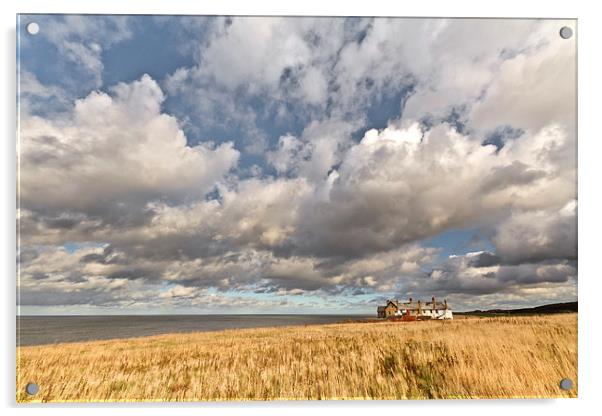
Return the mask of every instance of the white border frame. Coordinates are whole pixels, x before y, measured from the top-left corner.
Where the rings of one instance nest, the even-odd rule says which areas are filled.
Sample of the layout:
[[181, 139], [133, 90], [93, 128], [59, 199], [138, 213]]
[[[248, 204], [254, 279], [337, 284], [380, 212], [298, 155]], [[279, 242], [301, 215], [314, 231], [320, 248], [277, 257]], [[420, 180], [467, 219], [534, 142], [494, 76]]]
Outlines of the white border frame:
[[579, 275], [581, 279], [579, 286], [579, 398], [551, 400], [451, 400], [392, 402], [282, 402], [159, 404], [108, 404], [86, 405], [85, 413], [103, 415], [109, 410], [116, 415], [127, 414], [133, 411], [143, 411], [149, 415], [163, 415], [167, 407], [178, 406], [174, 410], [182, 414], [228, 414], [244, 412], [255, 415], [278, 414], [302, 415], [307, 413], [328, 414], [338, 410], [354, 415], [372, 411], [415, 412], [444, 412], [450, 415], [504, 415], [508, 413], [543, 412], [548, 415], [582, 412], [595, 409], [602, 401], [598, 389], [602, 375], [599, 350], [600, 341], [599, 318], [592, 314], [602, 292], [597, 252], [602, 208], [599, 183], [602, 176], [599, 159], [602, 151], [598, 122], [600, 115], [599, 99], [601, 66], [600, 62], [601, 16], [595, 9], [595, 2], [558, 1], [530, 2], [523, 0], [507, 0], [495, 2], [424, 0], [416, 2], [397, 2], [382, 0], [328, 2], [324, 0], [307, 0], [292, 2], [272, 0], [228, 0], [195, 3], [189, 0], [105, 0], [97, 2], [66, 0], [22, 0], [16, 4], [2, 1], [2, 28], [3, 32], [1, 76], [3, 98], [0, 102], [0, 113], [4, 129], [1, 165], [2, 174], [1, 189], [2, 199], [0, 221], [2, 228], [0, 254], [4, 273], [2, 274], [4, 315], [2, 321], [1, 389], [2, 407], [9, 408], [7, 414], [32, 414], [79, 415], [81, 405], [16, 405], [15, 400], [15, 266], [15, 191], [16, 176], [15, 155], [16, 106], [15, 45], [16, 13], [167, 14], [302, 15], [461, 17], [505, 17], [578, 18], [579, 143]]

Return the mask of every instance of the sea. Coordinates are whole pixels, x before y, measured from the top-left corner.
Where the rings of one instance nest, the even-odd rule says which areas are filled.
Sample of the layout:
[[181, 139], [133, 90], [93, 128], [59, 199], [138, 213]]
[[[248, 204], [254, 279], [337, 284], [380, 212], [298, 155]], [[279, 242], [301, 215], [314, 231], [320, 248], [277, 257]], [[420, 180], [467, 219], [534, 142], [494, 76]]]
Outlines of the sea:
[[350, 320], [366, 318], [366, 315], [312, 315], [292, 314], [284, 315], [260, 314], [240, 315], [89, 315], [67, 316], [17, 316], [17, 346], [27, 346], [71, 342], [139, 337], [162, 334], [215, 331], [233, 329], [338, 323]]

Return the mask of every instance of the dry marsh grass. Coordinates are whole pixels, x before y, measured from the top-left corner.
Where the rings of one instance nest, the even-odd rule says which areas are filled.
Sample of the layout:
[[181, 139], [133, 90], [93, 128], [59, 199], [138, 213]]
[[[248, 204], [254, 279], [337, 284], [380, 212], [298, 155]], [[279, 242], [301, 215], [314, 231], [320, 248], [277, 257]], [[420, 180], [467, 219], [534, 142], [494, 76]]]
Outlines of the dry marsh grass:
[[[143, 338], [23, 347], [17, 349], [17, 402], [111, 401], [153, 401], [327, 399], [419, 399], [442, 398], [541, 398], [577, 396], [577, 313], [547, 316], [478, 318], [466, 318], [446, 322], [436, 321], [405, 323], [357, 323], [164, 335]], [[559, 380], [565, 377], [571, 378], [576, 385], [569, 393], [559, 389]], [[29, 381], [39, 383], [40, 392], [32, 397], [25, 395], [25, 386]]]

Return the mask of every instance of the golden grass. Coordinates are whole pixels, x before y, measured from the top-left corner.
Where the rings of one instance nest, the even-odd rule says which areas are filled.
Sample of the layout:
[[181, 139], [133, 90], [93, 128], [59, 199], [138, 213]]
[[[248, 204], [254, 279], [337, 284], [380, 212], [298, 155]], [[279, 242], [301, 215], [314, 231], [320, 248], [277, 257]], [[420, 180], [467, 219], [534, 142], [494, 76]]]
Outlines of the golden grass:
[[[110, 401], [164, 401], [298, 399], [416, 399], [439, 398], [524, 398], [577, 397], [577, 313], [552, 316], [468, 318], [445, 322], [437, 321], [405, 323], [359, 323], [239, 330], [186, 334], [175, 334], [132, 339], [23, 347], [17, 349], [17, 402]], [[24, 393], [25, 385], [31, 381], [38, 383], [41, 391], [31, 398]], [[570, 377], [575, 384], [573, 390], [564, 393], [557, 384], [564, 377]]]

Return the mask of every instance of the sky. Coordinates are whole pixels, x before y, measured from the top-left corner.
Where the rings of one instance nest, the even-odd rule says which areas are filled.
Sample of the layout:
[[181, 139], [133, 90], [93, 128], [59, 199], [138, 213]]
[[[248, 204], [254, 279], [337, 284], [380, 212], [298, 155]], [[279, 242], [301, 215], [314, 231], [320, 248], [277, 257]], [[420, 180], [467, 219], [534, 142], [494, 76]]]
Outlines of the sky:
[[[446, 298], [454, 310], [522, 307], [577, 300], [576, 42], [559, 36], [560, 26], [575, 27], [575, 21], [540, 20], [174, 16], [20, 15], [18, 25], [18, 270], [17, 299], [20, 314], [289, 313], [372, 314], [383, 300]], [[27, 34], [26, 24], [39, 23], [39, 34]]]

